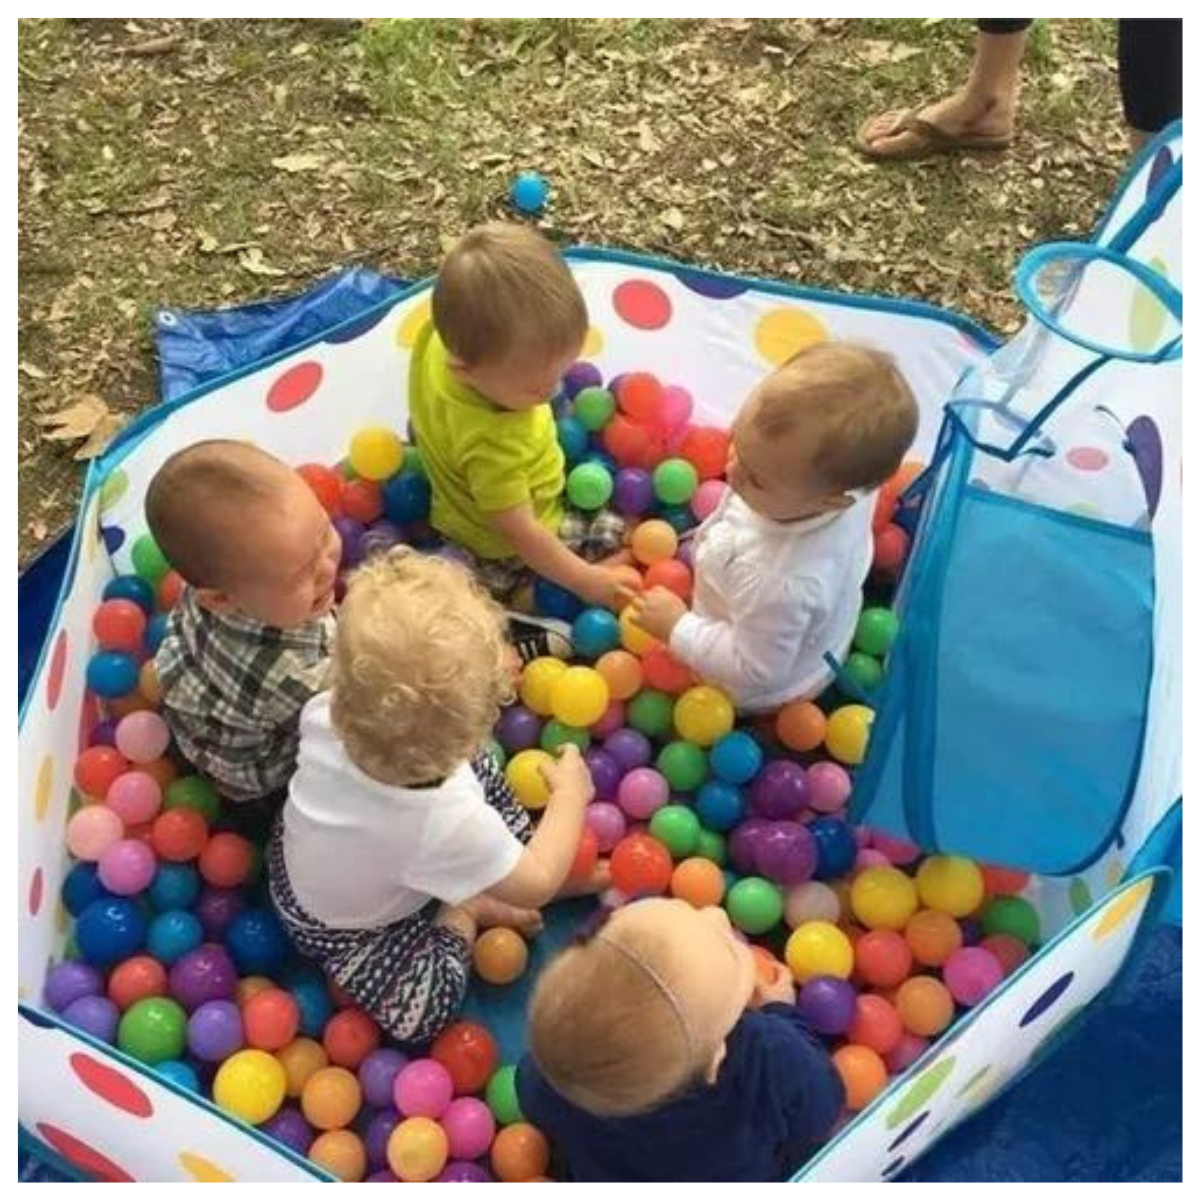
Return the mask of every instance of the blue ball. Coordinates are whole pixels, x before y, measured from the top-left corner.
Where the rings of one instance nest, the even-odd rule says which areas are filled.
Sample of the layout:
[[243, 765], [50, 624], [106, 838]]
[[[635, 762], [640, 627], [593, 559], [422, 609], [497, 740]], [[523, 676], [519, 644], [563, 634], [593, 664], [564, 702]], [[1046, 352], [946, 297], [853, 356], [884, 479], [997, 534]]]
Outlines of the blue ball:
[[581, 461], [585, 463], [598, 463], [615, 476], [619, 468], [615, 460], [606, 450], [594, 448], [585, 453]]
[[242, 974], [258, 974], [274, 976], [285, 963], [289, 952], [289, 943], [282, 925], [273, 912], [264, 908], [251, 908], [243, 911], [233, 918], [226, 931], [225, 940], [226, 948]]
[[620, 640], [620, 627], [616, 616], [608, 610], [600, 607], [590, 607], [583, 610], [575, 619], [572, 629], [572, 640], [576, 653], [586, 658], [595, 659], [616, 647]]
[[288, 988], [300, 1011], [300, 1031], [307, 1037], [320, 1038], [327, 1023], [334, 1012], [335, 1007], [325, 983], [319, 975], [306, 973], [288, 979]]
[[130, 899], [118, 897], [106, 897], [92, 901], [78, 916], [75, 931], [76, 943], [82, 958], [96, 967], [108, 967], [137, 953], [145, 943], [147, 923], [140, 907]]
[[144, 635], [144, 642], [147, 652], [152, 655], [156, 653], [161, 644], [166, 633], [168, 617], [166, 613], [157, 613], [151, 617], [147, 624], [146, 631]]
[[135, 574], [117, 576], [104, 587], [102, 594], [103, 600], [118, 599], [126, 599], [138, 604], [149, 617], [155, 610], [155, 593], [149, 582]]
[[64, 879], [61, 889], [61, 897], [63, 905], [71, 916], [78, 917], [93, 901], [112, 895], [99, 881], [97, 864], [90, 862], [80, 862], [73, 866]]
[[147, 893], [148, 898], [154, 909], [160, 912], [176, 909], [188, 909], [194, 904], [199, 895], [201, 883], [196, 867], [188, 863], [161, 862]]
[[132, 656], [114, 651], [100, 651], [93, 655], [87, 664], [86, 681], [89, 688], [100, 697], [117, 698], [127, 695], [135, 689], [138, 683], [138, 668]]
[[763, 751], [752, 736], [742, 730], [734, 730], [717, 741], [710, 752], [710, 766], [717, 779], [730, 784], [740, 785], [747, 783], [757, 775], [763, 764]]
[[388, 520], [402, 526], [429, 519], [432, 490], [425, 474], [404, 472], [391, 478], [383, 485], [382, 494], [385, 513]]
[[148, 952], [167, 966], [171, 965], [190, 951], [200, 946], [204, 939], [203, 928], [198, 918], [190, 912], [176, 909], [160, 913], [151, 920], [147, 936]]
[[821, 817], [806, 826], [816, 842], [818, 859], [814, 874], [816, 879], [821, 880], [839, 877], [849, 871], [855, 861], [858, 847], [850, 827], [845, 821], [835, 817]]
[[559, 443], [569, 464], [574, 464], [586, 453], [588, 446], [588, 431], [574, 416], [563, 416], [557, 420], [557, 434]]
[[192, 1092], [200, 1092], [200, 1081], [195, 1071], [188, 1063], [178, 1060], [167, 1060], [154, 1065], [153, 1070], [162, 1077]]
[[541, 577], [535, 579], [533, 590], [536, 611], [542, 615], [567, 621], [572, 621], [582, 611], [583, 605], [579, 598], [567, 590]]
[[537, 172], [527, 171], [517, 176], [510, 188], [510, 199], [514, 206], [523, 213], [532, 214], [538, 213], [544, 208], [549, 192], [549, 186], [546, 180]]
[[746, 809], [745, 799], [737, 788], [729, 783], [718, 780], [710, 780], [701, 787], [695, 800], [695, 809], [703, 824], [710, 829], [720, 832], [725, 832], [733, 828], [745, 817]]
[[693, 528], [697, 523], [695, 516], [688, 506], [671, 506], [663, 508], [656, 516], [670, 524], [677, 534], [681, 534]]

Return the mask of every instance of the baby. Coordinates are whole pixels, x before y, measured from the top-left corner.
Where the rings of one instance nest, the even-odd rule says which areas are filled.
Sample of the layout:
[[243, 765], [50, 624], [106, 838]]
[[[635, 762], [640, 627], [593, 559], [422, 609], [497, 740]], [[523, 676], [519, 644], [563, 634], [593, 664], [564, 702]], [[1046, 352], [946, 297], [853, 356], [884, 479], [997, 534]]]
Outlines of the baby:
[[735, 936], [722, 908], [695, 909], [681, 900], [647, 899], [618, 910], [592, 937], [565, 950], [542, 974], [530, 1004], [529, 1051], [518, 1067], [517, 1090], [523, 1116], [544, 1131], [561, 1152], [571, 1181], [771, 1181], [786, 1178], [833, 1128], [844, 1101], [844, 1088], [828, 1054], [797, 1016], [792, 978], [779, 963], [769, 982], [757, 981], [753, 955]]
[[432, 293], [432, 319], [418, 336], [410, 361], [409, 392], [412, 427], [432, 486], [431, 524], [442, 534], [472, 552], [477, 573], [496, 597], [509, 600], [534, 572], [594, 604], [611, 605], [626, 593], [617, 563], [625, 527], [619, 515], [606, 510], [588, 514], [563, 507], [565, 469], [550, 402], [565, 371], [579, 355], [589, 325], [584, 300], [568, 268], [550, 243], [531, 230], [519, 225], [488, 224], [468, 232], [448, 254]]
[[310, 700], [301, 717], [298, 767], [267, 856], [272, 899], [300, 952], [314, 959], [395, 1038], [419, 1043], [432, 1038], [456, 1017], [465, 996], [477, 928], [498, 923], [534, 931], [541, 922], [536, 910], [559, 893], [574, 858], [593, 784], [575, 746], [542, 770], [551, 795], [536, 833], [484, 747], [503, 703], [512, 695], [513, 665], [501, 611], [460, 565], [399, 548], [371, 560], [352, 576], [342, 604], [328, 690]]
[[842, 659], [850, 647], [861, 603], [861, 589], [872, 562], [873, 492], [897, 469], [916, 435], [918, 412], [912, 392], [889, 356], [865, 347], [831, 341], [807, 348], [771, 375], [749, 397], [734, 420], [727, 470], [729, 492], [694, 536], [695, 585], [691, 612], [676, 594], [660, 586], [633, 600], [634, 619], [643, 629], [668, 644], [673, 655], [703, 677], [725, 688], [742, 711], [769, 711], [792, 699], [816, 697], [834, 678], [824, 655]]

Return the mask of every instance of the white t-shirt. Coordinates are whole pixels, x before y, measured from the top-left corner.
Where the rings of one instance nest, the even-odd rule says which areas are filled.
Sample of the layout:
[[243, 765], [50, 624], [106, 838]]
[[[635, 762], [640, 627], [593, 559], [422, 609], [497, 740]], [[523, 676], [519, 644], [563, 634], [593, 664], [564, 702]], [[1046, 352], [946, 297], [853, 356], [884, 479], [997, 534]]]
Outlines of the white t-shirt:
[[671, 652], [702, 677], [726, 689], [739, 709], [756, 712], [772, 709], [792, 699], [817, 695], [833, 678], [823, 656], [827, 651], [841, 658], [850, 645], [861, 604], [861, 589], [873, 558], [872, 520], [875, 493], [860, 495], [850, 507], [804, 521], [781, 523], [758, 514], [730, 490], [710, 517], [696, 531], [694, 546], [695, 581], [692, 610], [675, 625], [670, 641]]
[[289, 882], [302, 907], [315, 919], [334, 928], [372, 928], [414, 914], [432, 898], [455, 905], [494, 886], [514, 869], [525, 847], [491, 806], [469, 764], [463, 763], [442, 784], [427, 788], [407, 788], [382, 784], [363, 773], [351, 762], [330, 717], [330, 694], [324, 691], [308, 702], [301, 713], [298, 764], [284, 809], [283, 851]]

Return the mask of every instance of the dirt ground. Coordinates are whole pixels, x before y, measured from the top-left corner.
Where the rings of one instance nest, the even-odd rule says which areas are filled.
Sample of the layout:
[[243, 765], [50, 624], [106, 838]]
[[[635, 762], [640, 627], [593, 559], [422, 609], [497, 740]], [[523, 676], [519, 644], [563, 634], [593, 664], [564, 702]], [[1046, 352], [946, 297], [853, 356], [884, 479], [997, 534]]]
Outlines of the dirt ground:
[[[924, 298], [1007, 330], [1018, 317], [1007, 283], [1018, 256], [1033, 241], [1087, 235], [1127, 158], [1116, 83], [1113, 21], [1039, 21], [1030, 40], [1018, 143], [1008, 154], [879, 166], [862, 160], [852, 146], [857, 125], [876, 110], [935, 98], [965, 77], [973, 38], [969, 22], [939, 20], [429, 20], [361, 22], [324, 20], [22, 20], [19, 25], [19, 559], [22, 564], [72, 518], [85, 464], [73, 457], [158, 396], [150, 318], [155, 306], [215, 306], [299, 291], [321, 276], [356, 261], [408, 277], [430, 272], [447, 242], [478, 220], [507, 213], [506, 188], [518, 170], [538, 169], [553, 185], [553, 201], [541, 225], [553, 237], [653, 252], [709, 266], [838, 289]], [[40, 418], [86, 398], [74, 440], [49, 440]]]

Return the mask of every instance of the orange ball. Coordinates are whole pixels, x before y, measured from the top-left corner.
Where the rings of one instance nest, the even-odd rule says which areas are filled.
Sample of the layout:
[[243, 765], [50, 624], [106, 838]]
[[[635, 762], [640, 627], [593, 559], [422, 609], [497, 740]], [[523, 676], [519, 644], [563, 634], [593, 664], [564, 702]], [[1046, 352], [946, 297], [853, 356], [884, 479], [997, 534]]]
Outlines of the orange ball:
[[887, 1070], [884, 1061], [876, 1051], [865, 1045], [850, 1044], [841, 1047], [832, 1055], [834, 1064], [842, 1079], [846, 1094], [846, 1107], [852, 1111], [859, 1111], [871, 1102], [887, 1084]]
[[183, 579], [175, 570], [169, 570], [159, 583], [156, 594], [157, 606], [160, 611], [167, 612], [174, 608], [180, 599], [185, 584]]
[[251, 1047], [268, 1051], [279, 1051], [293, 1041], [298, 1033], [300, 1018], [300, 1011], [296, 1001], [290, 993], [280, 988], [271, 986], [251, 996], [244, 1005], [242, 1013], [246, 1041]]
[[286, 1087], [287, 1095], [292, 1098], [299, 1097], [303, 1092], [305, 1085], [314, 1074], [328, 1066], [328, 1056], [319, 1042], [307, 1037], [298, 1037], [277, 1052], [276, 1057], [284, 1069], [287, 1082]]
[[154, 660], [150, 659], [143, 663], [139, 670], [138, 683], [138, 690], [154, 707], [161, 703], [162, 695], [161, 685]]
[[487, 930], [478, 937], [474, 947], [473, 956], [476, 973], [486, 982], [497, 985], [503, 985], [513, 982], [523, 974], [527, 966], [529, 957], [528, 946], [520, 935], [510, 928], [496, 927]]
[[884, 998], [870, 993], [857, 996], [855, 1016], [846, 1034], [848, 1042], [868, 1047], [880, 1055], [887, 1055], [898, 1045], [904, 1033], [903, 1023], [895, 1007]]
[[657, 586], [662, 586], [673, 592], [686, 602], [691, 600], [693, 585], [692, 573], [684, 563], [674, 558], [654, 562], [645, 572], [644, 583], [647, 589]]
[[435, 1178], [445, 1166], [449, 1152], [448, 1137], [440, 1124], [430, 1118], [417, 1116], [409, 1118], [399, 1123], [392, 1131], [386, 1149], [388, 1164], [395, 1175], [405, 1182], [426, 1182]]
[[378, 1024], [361, 1009], [350, 1007], [336, 1013], [326, 1024], [323, 1035], [323, 1043], [331, 1062], [355, 1070], [369, 1054], [380, 1046], [381, 1034]]
[[186, 808], [176, 808], [161, 813], [155, 818], [152, 828], [152, 845], [159, 857], [170, 862], [184, 862], [199, 856], [208, 838], [208, 826], [203, 816], [195, 810]]
[[644, 680], [642, 666], [638, 658], [627, 650], [615, 649], [604, 654], [596, 661], [595, 668], [608, 685], [610, 696], [613, 700], [623, 701], [632, 698], [643, 686]]
[[905, 1028], [911, 1033], [924, 1037], [934, 1037], [948, 1027], [954, 1017], [954, 1002], [949, 990], [939, 981], [929, 976], [918, 976], [904, 982], [896, 992], [895, 1004]]
[[499, 1057], [498, 1047], [493, 1037], [482, 1025], [467, 1021], [461, 1021], [451, 1025], [440, 1034], [431, 1047], [430, 1056], [441, 1064], [450, 1074], [456, 1095], [470, 1094], [481, 1091], [496, 1069]]
[[503, 1182], [516, 1182], [529, 1181], [545, 1175], [549, 1162], [549, 1145], [543, 1134], [533, 1126], [523, 1121], [503, 1127], [496, 1136], [491, 1149], [491, 1164], [496, 1177]]
[[697, 908], [714, 907], [720, 904], [725, 894], [725, 877], [720, 867], [710, 860], [700, 857], [683, 859], [675, 868], [671, 876], [670, 889], [672, 896], [683, 900]]
[[308, 1158], [344, 1182], [359, 1182], [365, 1178], [367, 1166], [367, 1153], [362, 1139], [349, 1130], [340, 1129], [323, 1133], [314, 1140], [308, 1152]]
[[612, 880], [615, 887], [626, 896], [661, 895], [668, 888], [673, 872], [672, 860], [669, 852], [663, 844], [647, 834], [635, 833], [622, 838], [615, 847], [610, 858]]
[[915, 460], [910, 460], [903, 463], [887, 483], [894, 486], [897, 496], [901, 495], [909, 486], [925, 469], [925, 464]]
[[1010, 895], [1017, 895], [1023, 891], [1030, 879], [1029, 873], [1015, 869], [998, 866], [979, 864], [984, 879], [985, 893], [988, 897]]
[[118, 1008], [124, 1011], [140, 1000], [152, 997], [165, 996], [167, 992], [167, 970], [158, 960], [149, 955], [136, 955], [121, 962], [113, 969], [108, 982], [108, 996]]
[[139, 770], [151, 776], [158, 783], [161, 790], [165, 792], [166, 788], [178, 777], [178, 769], [172, 761], [164, 756], [147, 763], [139, 764]]
[[581, 833], [575, 856], [568, 874], [568, 880], [580, 882], [590, 879], [599, 860], [599, 848], [596, 836], [590, 828], [585, 827]]
[[665, 645], [655, 644], [644, 656], [642, 662], [643, 677], [647, 686], [669, 694], [678, 694], [688, 689], [695, 680], [690, 669], [676, 659]]
[[106, 715], [113, 718], [118, 719], [137, 711], [145, 711], [153, 709], [155, 705], [144, 695], [138, 690], [121, 697], [108, 698], [104, 702]]
[[962, 931], [957, 921], [947, 914], [933, 909], [921, 909], [913, 915], [904, 927], [904, 937], [916, 961], [925, 966], [941, 966], [963, 943]]
[[209, 839], [200, 853], [199, 870], [205, 881], [215, 887], [228, 888], [240, 886], [247, 880], [254, 866], [254, 850], [250, 842], [239, 834], [228, 832], [218, 832]]
[[854, 941], [855, 963], [856, 971], [864, 983], [877, 988], [889, 988], [896, 987], [907, 979], [912, 969], [913, 958], [911, 949], [901, 934], [889, 929], [879, 929], [864, 933]]
[[256, 975], [243, 977], [238, 983], [236, 993], [236, 999], [239, 1006], [244, 1007], [252, 997], [275, 986], [274, 982], [266, 976]]
[[653, 518], [641, 522], [633, 531], [630, 547], [636, 560], [646, 565], [651, 565], [674, 557], [678, 546], [678, 536], [672, 526], [664, 520]]
[[317, 1070], [310, 1075], [301, 1090], [301, 1109], [306, 1120], [316, 1128], [322, 1130], [347, 1128], [362, 1106], [361, 1088], [357, 1078], [351, 1071], [339, 1066], [329, 1066]]
[[781, 742], [789, 749], [800, 752], [805, 752], [815, 749], [824, 741], [826, 729], [826, 717], [817, 705], [809, 701], [793, 701], [780, 709], [775, 721], [775, 732]]

